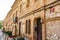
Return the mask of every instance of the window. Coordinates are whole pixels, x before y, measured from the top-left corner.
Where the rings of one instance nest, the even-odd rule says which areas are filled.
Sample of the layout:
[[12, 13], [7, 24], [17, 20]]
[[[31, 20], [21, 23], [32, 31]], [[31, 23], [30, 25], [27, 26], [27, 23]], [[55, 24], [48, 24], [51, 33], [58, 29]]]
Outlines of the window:
[[13, 23], [14, 21], [14, 13], [13, 15]]
[[30, 30], [31, 24], [30, 19], [28, 20], [26, 20], [26, 33], [30, 34]]
[[15, 35], [17, 35], [18, 30], [16, 24], [15, 27]]
[[7, 24], [6, 25], [7, 27]]
[[29, 7], [30, 1], [31, 0], [27, 0], [27, 4], [26, 7]]
[[21, 22], [19, 22], [19, 37], [21, 34], [21, 28], [20, 30], [21, 26]]
[[35, 3], [37, 0], [34, 0]]
[[16, 34], [16, 24], [15, 26], [15, 36]]
[[28, 20], [28, 25], [27, 23], [28, 29], [28, 34], [30, 34], [30, 20]]
[[26, 34], [27, 32], [27, 19], [26, 21]]
[[22, 3], [20, 6], [20, 14], [22, 11]]
[[16, 17], [18, 12], [19, 11], [16, 11]]

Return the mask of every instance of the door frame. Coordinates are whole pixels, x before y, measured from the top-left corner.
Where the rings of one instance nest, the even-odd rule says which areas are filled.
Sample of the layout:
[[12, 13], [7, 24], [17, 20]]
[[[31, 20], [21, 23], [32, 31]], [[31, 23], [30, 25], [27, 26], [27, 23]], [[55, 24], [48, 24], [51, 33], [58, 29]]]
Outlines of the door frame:
[[[41, 21], [41, 18], [39, 17], [34, 19], [34, 32], [35, 32], [35, 26], [37, 26], [37, 20], [40, 19], [40, 21]], [[35, 40], [35, 33], [34, 33], [34, 40]], [[43, 38], [43, 35], [42, 35], [42, 38]], [[41, 27], [42, 27], [42, 24]], [[42, 32], [42, 29], [41, 29]], [[41, 22], [41, 23], [43, 23]], [[36, 25], [35, 25], [36, 24]]]

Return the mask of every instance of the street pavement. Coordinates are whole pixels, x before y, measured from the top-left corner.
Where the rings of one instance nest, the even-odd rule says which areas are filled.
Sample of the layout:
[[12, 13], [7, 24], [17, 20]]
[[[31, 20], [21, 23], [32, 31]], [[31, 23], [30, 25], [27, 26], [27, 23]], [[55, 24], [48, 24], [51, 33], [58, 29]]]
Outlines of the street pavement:
[[0, 29], [0, 40], [5, 40], [5, 35], [2, 31], [2, 29]]

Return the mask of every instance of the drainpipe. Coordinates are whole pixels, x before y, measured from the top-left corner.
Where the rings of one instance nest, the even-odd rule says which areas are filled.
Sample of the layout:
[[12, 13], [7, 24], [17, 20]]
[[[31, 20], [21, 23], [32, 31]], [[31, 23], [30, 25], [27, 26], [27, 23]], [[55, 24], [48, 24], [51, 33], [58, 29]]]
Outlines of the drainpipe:
[[44, 0], [44, 39], [42, 40], [46, 40], [46, 14], [45, 3], [46, 0]]

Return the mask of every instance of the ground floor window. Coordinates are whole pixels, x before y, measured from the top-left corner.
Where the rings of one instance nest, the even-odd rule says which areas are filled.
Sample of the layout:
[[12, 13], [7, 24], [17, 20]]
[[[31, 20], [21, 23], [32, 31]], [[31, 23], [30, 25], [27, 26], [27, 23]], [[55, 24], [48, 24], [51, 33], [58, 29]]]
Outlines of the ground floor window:
[[29, 20], [26, 20], [26, 33], [30, 34], [31, 22], [30, 18]]

